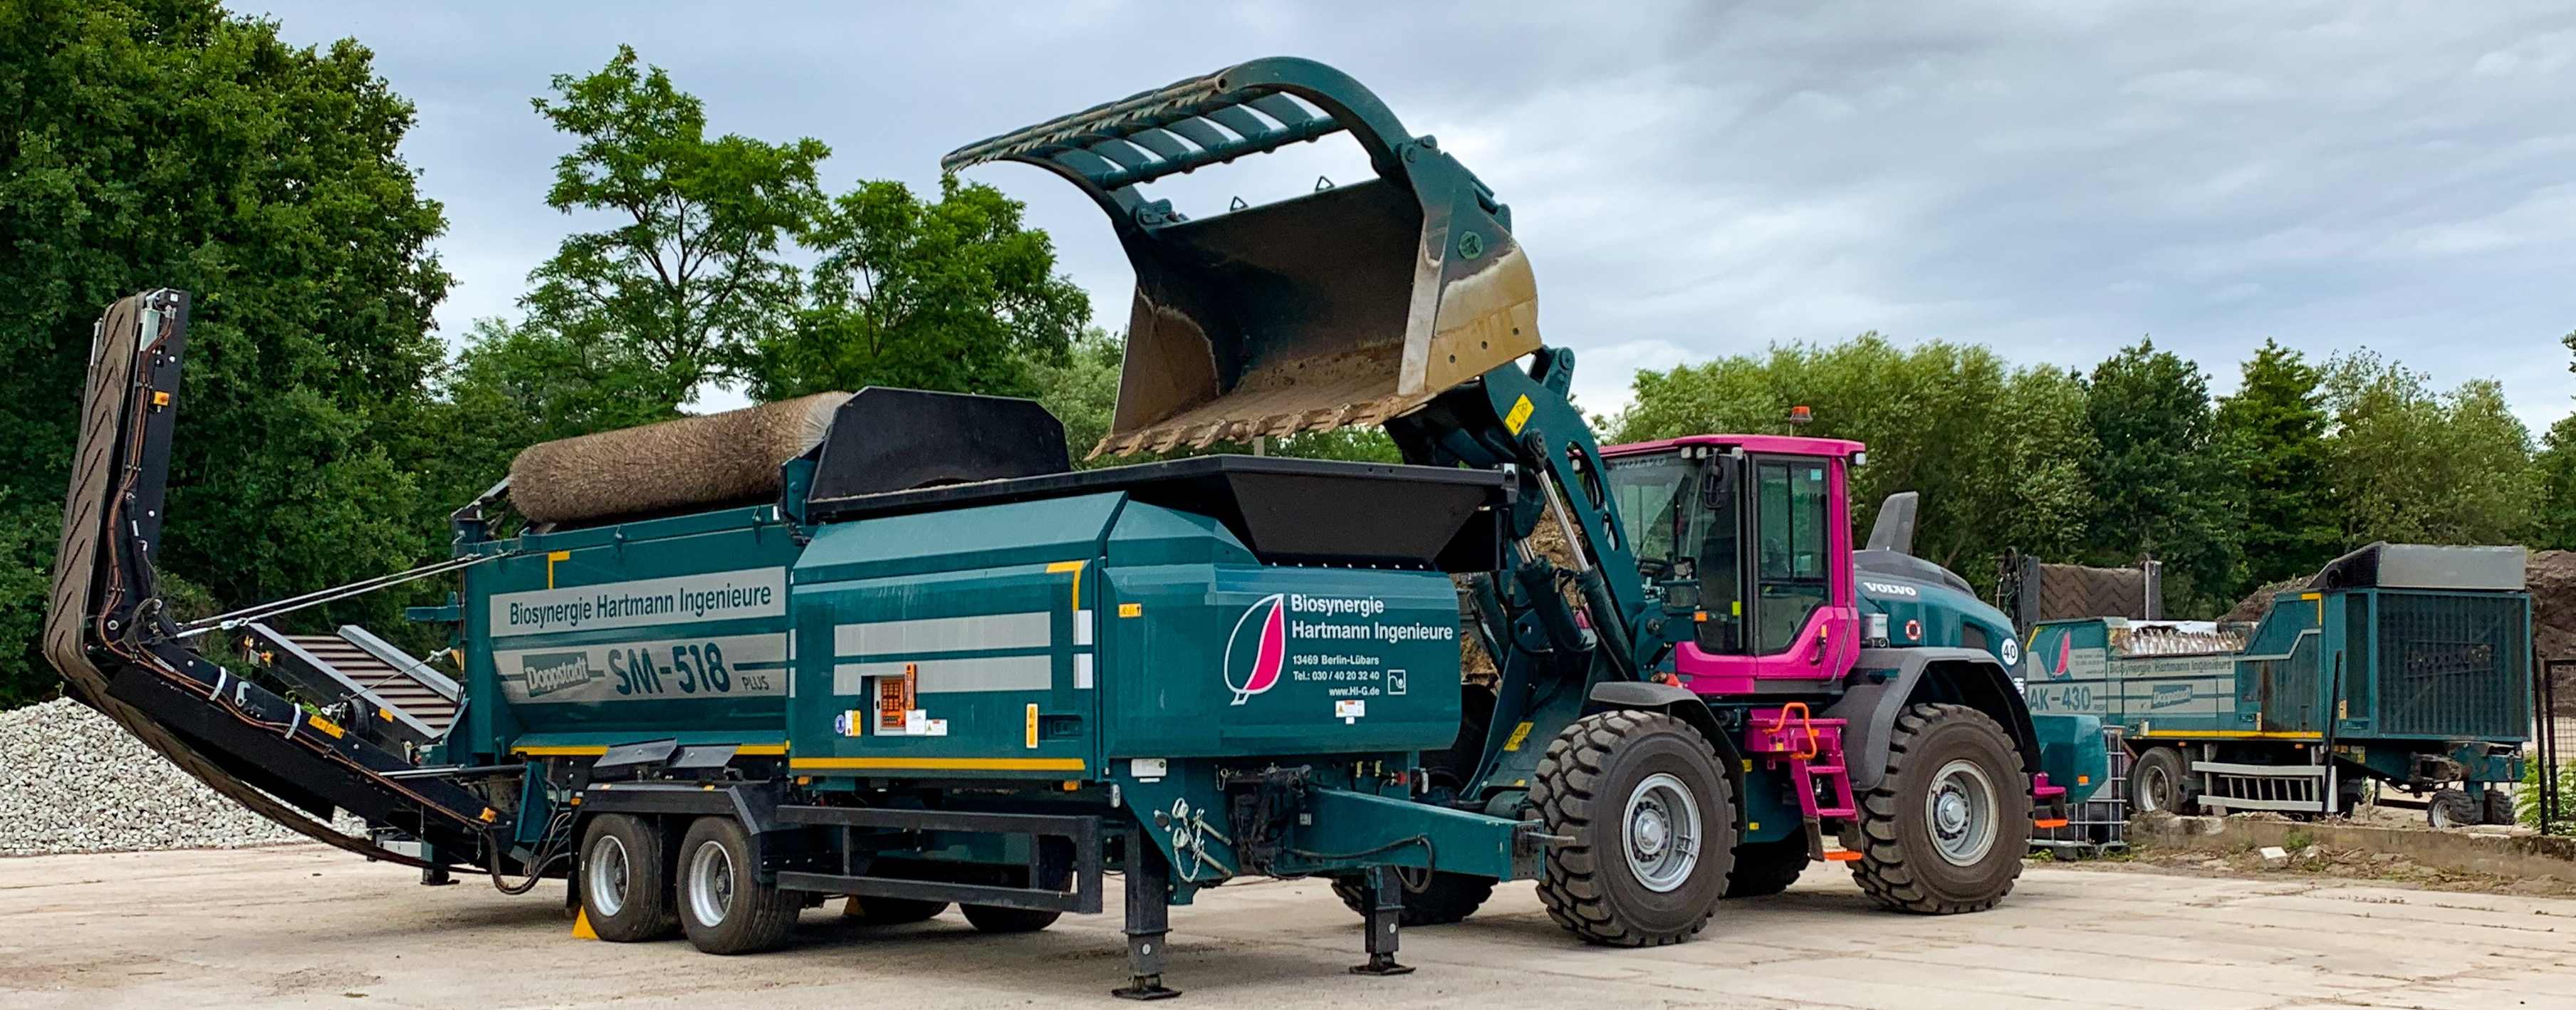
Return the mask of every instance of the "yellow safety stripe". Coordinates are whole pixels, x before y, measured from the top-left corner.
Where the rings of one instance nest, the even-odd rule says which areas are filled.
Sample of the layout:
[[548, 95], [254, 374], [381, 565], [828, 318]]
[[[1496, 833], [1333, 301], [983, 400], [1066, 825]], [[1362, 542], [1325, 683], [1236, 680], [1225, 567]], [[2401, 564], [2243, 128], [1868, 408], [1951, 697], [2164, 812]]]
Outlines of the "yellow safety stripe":
[[1086, 562], [1082, 560], [1051, 562], [1045, 570], [1051, 574], [1071, 572], [1073, 576], [1071, 594], [1072, 604], [1075, 609], [1080, 610], [1080, 594], [1081, 574]]
[[2214, 738], [2247, 739], [2320, 740], [2323, 734], [2316, 732], [2271, 731], [2150, 731], [2141, 731], [2135, 736], [2161, 738]]

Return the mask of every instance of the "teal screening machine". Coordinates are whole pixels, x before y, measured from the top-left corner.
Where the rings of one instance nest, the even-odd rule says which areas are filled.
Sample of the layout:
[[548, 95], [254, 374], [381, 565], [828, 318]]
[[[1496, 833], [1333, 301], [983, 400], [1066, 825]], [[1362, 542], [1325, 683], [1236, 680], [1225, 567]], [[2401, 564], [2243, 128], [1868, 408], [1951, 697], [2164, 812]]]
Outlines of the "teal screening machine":
[[2119, 728], [2133, 756], [2127, 799], [2135, 811], [2267, 811], [2302, 817], [2350, 813], [2374, 781], [2428, 796], [2428, 818], [2434, 826], [2515, 823], [2511, 796], [2499, 786], [2519, 781], [2532, 718], [2532, 627], [2524, 548], [2377, 543], [2332, 561], [2304, 585], [2275, 593], [2268, 611], [2251, 625], [2097, 618], [2040, 622], [2030, 633], [2023, 675], [2033, 711], [2090, 713]]
[[[1602, 448], [1568, 398], [1573, 355], [1538, 341], [1534, 276], [1494, 193], [1350, 78], [1308, 60], [1265, 59], [969, 144], [943, 164], [1033, 164], [1077, 185], [1109, 214], [1139, 276], [1116, 417], [1097, 453], [1156, 452], [1366, 423], [1386, 428], [1405, 465], [1215, 455], [1075, 471], [1060, 423], [1030, 401], [889, 389], [831, 394], [530, 447], [505, 481], [454, 514], [454, 557], [407, 572], [196, 621], [163, 608], [154, 567], [191, 303], [168, 289], [120, 300], [100, 322], [44, 645], [74, 693], [231, 798], [343, 849], [420, 868], [426, 883], [473, 871], [514, 892], [562, 878], [583, 929], [614, 942], [674, 937], [722, 955], [777, 948], [826, 899], [873, 923], [921, 921], [955, 907], [978, 930], [1021, 933], [1103, 907], [1117, 874], [1129, 945], [1128, 998], [1162, 998], [1169, 907], [1246, 877], [1325, 876], [1364, 925], [1365, 974], [1398, 974], [1398, 926], [1456, 921], [1505, 881], [1532, 880], [1555, 919], [1586, 942], [1634, 947], [1688, 940], [1727, 898], [1776, 893], [1818, 861], [1843, 863], [1879, 905], [1928, 915], [1987, 909], [2009, 892], [2031, 833], [2090, 792], [2103, 764], [2097, 718], [2031, 715], [2007, 674], [2019, 642], [1953, 575], [1909, 554], [1912, 498], [1892, 502], [1865, 548], [1852, 543], [1846, 479], [1863, 448], [1831, 439], [1723, 435]], [[1153, 180], [1340, 133], [1369, 155], [1373, 178], [1196, 220], [1142, 193]], [[412, 614], [446, 630], [450, 658], [425, 663], [359, 628], [290, 635], [270, 623], [312, 605], [417, 577], [459, 580], [451, 603]], [[1461, 683], [1462, 642], [1497, 660], [1492, 684]], [[367, 820], [369, 837], [344, 837], [307, 817], [339, 810]], [[1533, 546], [1543, 523], [1563, 536], [1561, 556]]]

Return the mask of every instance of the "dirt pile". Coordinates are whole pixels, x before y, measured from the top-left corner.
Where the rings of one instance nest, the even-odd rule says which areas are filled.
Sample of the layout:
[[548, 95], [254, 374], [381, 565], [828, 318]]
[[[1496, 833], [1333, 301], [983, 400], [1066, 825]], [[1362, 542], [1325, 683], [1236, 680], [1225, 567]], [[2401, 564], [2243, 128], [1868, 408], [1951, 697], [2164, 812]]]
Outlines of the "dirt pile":
[[2533, 599], [2535, 632], [2540, 657], [2576, 660], [2576, 551], [2553, 550], [2536, 552], [2530, 559], [2526, 580]]
[[2267, 867], [2257, 849], [2221, 852], [2181, 848], [2143, 847], [2097, 865], [2107, 868], [2123, 865], [2140, 865], [2196, 875], [2243, 877], [2305, 876], [2380, 882], [2429, 890], [2560, 897], [2576, 894], [2576, 885], [2548, 877], [2516, 877], [2427, 866], [2403, 854], [2317, 844], [2289, 849], [2290, 862], [2280, 867]]
[[[2552, 550], [2533, 553], [2527, 572], [2527, 585], [2532, 597], [2536, 656], [2544, 662], [2551, 660], [2576, 661], [2576, 551]], [[2576, 715], [2576, 669], [2563, 669], [2551, 684], [2555, 715]]]
[[2283, 580], [2262, 586], [2242, 600], [2217, 620], [2220, 624], [2258, 622], [2268, 614], [2274, 603], [2276, 594], [2303, 586], [2309, 582], [2308, 578], [2303, 577]]

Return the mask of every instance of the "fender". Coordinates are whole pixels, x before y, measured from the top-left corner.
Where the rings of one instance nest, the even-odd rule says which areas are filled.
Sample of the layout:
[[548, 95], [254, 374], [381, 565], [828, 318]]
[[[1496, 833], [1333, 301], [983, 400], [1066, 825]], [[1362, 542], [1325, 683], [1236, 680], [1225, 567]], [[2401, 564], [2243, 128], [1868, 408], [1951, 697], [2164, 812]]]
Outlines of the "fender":
[[1720, 763], [1741, 793], [1743, 768], [1739, 749], [1701, 696], [1680, 686], [1640, 681], [1609, 681], [1595, 685], [1588, 695], [1592, 710], [1621, 709], [1660, 711], [1680, 719], [1700, 732], [1716, 750]]
[[772, 783], [740, 783], [715, 786], [684, 782], [613, 782], [591, 784], [581, 792], [583, 817], [603, 813], [721, 816], [731, 817], [743, 824], [747, 832], [756, 837], [797, 827], [780, 823], [776, 815], [780, 789]]
[[[2026, 704], [1993, 654], [1975, 648], [1938, 648], [1862, 649], [1845, 695], [1821, 713], [1823, 717], [1845, 719], [1846, 761], [1853, 788], [1864, 791], [1878, 785], [1888, 761], [1890, 737], [1896, 717], [1907, 706], [1921, 700], [1962, 703], [1995, 716], [2013, 738], [2027, 774], [2041, 771], [2040, 753]], [[1926, 684], [1926, 673], [1937, 670], [1945, 675]]]

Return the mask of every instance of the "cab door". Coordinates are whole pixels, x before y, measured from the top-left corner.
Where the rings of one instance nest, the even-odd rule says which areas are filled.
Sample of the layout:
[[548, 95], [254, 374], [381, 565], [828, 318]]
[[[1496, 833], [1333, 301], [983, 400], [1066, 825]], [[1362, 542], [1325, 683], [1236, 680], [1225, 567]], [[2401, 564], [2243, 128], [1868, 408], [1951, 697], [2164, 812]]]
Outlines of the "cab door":
[[1765, 661], [1757, 675], [1786, 677], [1836, 675], [1858, 656], [1857, 616], [1850, 564], [1850, 544], [1840, 460], [1809, 456], [1755, 455], [1748, 466], [1745, 544], [1748, 581], [1746, 652]]

